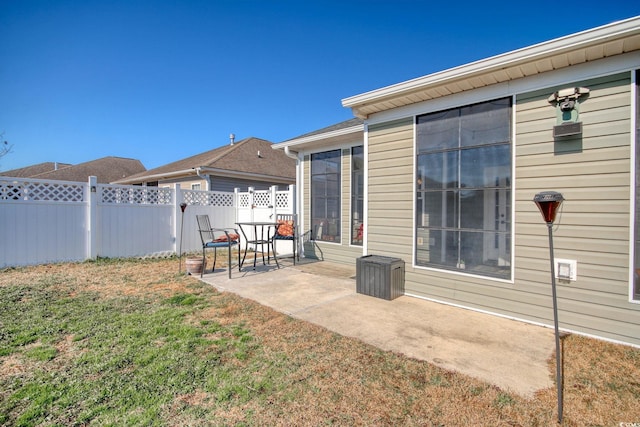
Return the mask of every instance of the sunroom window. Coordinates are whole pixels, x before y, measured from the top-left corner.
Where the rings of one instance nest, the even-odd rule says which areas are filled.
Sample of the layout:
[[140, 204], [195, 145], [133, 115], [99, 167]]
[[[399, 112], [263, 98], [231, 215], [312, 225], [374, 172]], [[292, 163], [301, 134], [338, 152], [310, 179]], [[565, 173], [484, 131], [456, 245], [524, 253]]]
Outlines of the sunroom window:
[[504, 98], [492, 101], [424, 115], [417, 117], [416, 224], [416, 264], [418, 265], [507, 279], [511, 279], [511, 256], [512, 252], [511, 231], [511, 176], [512, 166], [511, 143], [511, 98]]
[[340, 235], [341, 226], [340, 223], [340, 204], [341, 170], [340, 164], [341, 158], [341, 149], [313, 154], [311, 156], [311, 218], [314, 236], [316, 240], [340, 243]]
[[351, 245], [363, 245], [363, 233], [364, 195], [364, 150], [363, 146], [358, 146], [351, 149], [351, 166], [352, 164], [351, 179]]

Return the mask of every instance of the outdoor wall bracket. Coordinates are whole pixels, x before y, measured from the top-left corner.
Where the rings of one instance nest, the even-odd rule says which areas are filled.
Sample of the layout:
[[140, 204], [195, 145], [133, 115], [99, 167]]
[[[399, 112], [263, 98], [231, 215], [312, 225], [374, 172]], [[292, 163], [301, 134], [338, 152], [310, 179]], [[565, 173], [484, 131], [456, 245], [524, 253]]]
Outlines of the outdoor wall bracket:
[[581, 97], [589, 95], [589, 89], [584, 87], [574, 87], [560, 90], [555, 92], [548, 97], [547, 101], [551, 104], [555, 106], [557, 123], [553, 129], [553, 137], [556, 138], [582, 134], [582, 124], [579, 120], [579, 110]]

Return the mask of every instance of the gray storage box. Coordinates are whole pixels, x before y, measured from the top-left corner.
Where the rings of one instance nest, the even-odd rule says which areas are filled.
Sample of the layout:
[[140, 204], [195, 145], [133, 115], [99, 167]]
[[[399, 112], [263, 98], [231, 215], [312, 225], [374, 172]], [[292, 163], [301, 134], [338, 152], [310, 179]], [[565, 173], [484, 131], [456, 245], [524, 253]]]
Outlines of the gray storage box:
[[373, 255], [368, 255], [356, 259], [356, 278], [357, 284], [356, 288], [357, 292], [363, 294], [388, 300], [392, 300], [400, 296], [404, 295], [405, 263], [402, 259]]

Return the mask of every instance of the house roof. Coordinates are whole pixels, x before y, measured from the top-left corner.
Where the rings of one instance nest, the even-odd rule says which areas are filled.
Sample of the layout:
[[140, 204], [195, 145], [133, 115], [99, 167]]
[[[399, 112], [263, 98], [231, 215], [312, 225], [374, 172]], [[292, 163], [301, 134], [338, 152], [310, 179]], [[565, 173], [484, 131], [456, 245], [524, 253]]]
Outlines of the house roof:
[[54, 180], [77, 181], [87, 181], [89, 176], [97, 176], [97, 183], [108, 183], [113, 181], [145, 170], [144, 166], [138, 159], [125, 158], [109, 156], [75, 165], [71, 165], [57, 170], [42, 173], [32, 176], [31, 178]]
[[356, 117], [365, 119], [373, 114], [411, 104], [451, 95], [457, 93], [522, 78], [630, 52], [640, 50], [640, 16], [588, 30], [475, 62], [343, 99], [341, 105], [351, 109]]
[[57, 170], [66, 167], [71, 166], [71, 164], [54, 162], [44, 162], [39, 164], [31, 165], [26, 167], [14, 169], [2, 172], [0, 172], [0, 176], [7, 176], [21, 178], [28, 178], [36, 176], [40, 174]]
[[97, 183], [107, 183], [145, 170], [144, 166], [139, 160], [135, 159], [116, 157], [110, 156], [75, 165], [50, 162], [41, 163], [23, 168], [8, 171], [0, 173], [0, 175], [22, 178], [31, 178], [49, 180], [59, 180], [81, 182], [87, 181], [89, 176], [97, 176]]
[[294, 147], [304, 144], [306, 148], [312, 149], [317, 147], [346, 142], [352, 142], [356, 138], [361, 138], [364, 133], [364, 121], [359, 118], [354, 118], [314, 131], [313, 131], [273, 145], [274, 150], [287, 147]]
[[274, 180], [295, 182], [295, 161], [287, 156], [282, 152], [272, 150], [272, 143], [266, 140], [253, 137], [249, 137], [231, 145], [227, 145], [180, 160], [116, 181], [114, 183], [123, 184], [149, 182], [165, 179], [195, 176], [197, 168], [204, 174], [251, 179], [263, 181]]

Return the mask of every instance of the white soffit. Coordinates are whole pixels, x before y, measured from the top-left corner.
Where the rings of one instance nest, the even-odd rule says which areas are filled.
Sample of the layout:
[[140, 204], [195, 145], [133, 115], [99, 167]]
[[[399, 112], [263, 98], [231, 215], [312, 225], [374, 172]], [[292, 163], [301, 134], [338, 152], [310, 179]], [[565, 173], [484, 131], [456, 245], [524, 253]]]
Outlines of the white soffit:
[[343, 99], [342, 106], [351, 108], [355, 116], [364, 119], [375, 113], [419, 102], [425, 101], [542, 73], [630, 52], [640, 50], [640, 16], [549, 41], [440, 72]]

